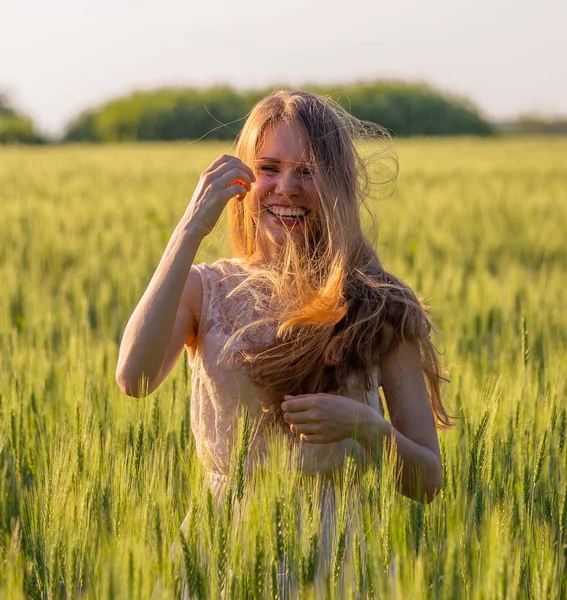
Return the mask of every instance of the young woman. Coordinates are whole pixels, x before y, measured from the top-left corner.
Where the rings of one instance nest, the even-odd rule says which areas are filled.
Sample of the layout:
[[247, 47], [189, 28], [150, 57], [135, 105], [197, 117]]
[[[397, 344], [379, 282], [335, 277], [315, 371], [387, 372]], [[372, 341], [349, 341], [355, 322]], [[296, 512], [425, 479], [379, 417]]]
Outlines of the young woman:
[[[436, 427], [451, 424], [440, 398], [440, 368], [430, 334], [431, 325], [413, 290], [385, 270], [363, 233], [360, 210], [371, 190], [370, 172], [354, 144], [356, 121], [324, 99], [306, 92], [275, 92], [258, 103], [251, 112], [237, 141], [235, 156], [221, 155], [201, 176], [192, 199], [171, 238], [153, 278], [128, 323], [121, 343], [116, 379], [123, 392], [136, 397], [154, 391], [170, 371], [186, 346], [192, 371], [191, 419], [198, 454], [207, 472], [216, 499], [220, 502], [225, 489], [238, 405], [245, 405], [260, 425], [251, 447], [250, 460], [258, 460], [264, 448], [262, 424], [275, 423], [300, 445], [306, 471], [326, 473], [343, 464], [346, 450], [355, 436], [360, 458], [371, 457], [385, 436], [395, 444], [401, 471], [399, 491], [421, 502], [430, 502], [442, 486], [442, 468]], [[234, 257], [209, 264], [192, 265], [202, 239], [211, 233], [226, 205], [228, 210], [229, 227]], [[377, 387], [382, 386], [391, 422], [385, 420]], [[395, 166], [383, 180], [396, 178]]]

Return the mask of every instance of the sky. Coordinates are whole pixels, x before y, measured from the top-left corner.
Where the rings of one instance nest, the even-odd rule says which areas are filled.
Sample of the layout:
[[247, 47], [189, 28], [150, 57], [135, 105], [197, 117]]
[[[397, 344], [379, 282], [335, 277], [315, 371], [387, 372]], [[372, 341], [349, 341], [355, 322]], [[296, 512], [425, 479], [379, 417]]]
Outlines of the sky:
[[468, 97], [491, 120], [505, 120], [530, 111], [552, 116], [567, 115], [567, 0], [273, 0], [47, 0], [0, 0], [0, 91], [6, 92], [14, 105], [28, 114], [45, 134], [59, 135], [67, 123], [82, 111], [137, 89], [151, 89], [167, 86], [208, 86], [227, 83], [238, 89], [264, 87], [299, 87], [307, 83], [348, 83], [361, 80], [396, 79], [427, 82], [443, 91]]

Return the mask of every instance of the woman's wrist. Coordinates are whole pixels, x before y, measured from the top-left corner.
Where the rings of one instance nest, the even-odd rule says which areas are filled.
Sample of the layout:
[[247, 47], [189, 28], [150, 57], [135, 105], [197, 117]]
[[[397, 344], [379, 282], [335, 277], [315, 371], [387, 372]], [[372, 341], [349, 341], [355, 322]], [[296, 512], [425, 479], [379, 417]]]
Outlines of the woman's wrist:
[[370, 462], [374, 462], [381, 451], [384, 438], [395, 444], [398, 464], [401, 468], [401, 476], [397, 483], [399, 491], [406, 496], [420, 502], [431, 502], [442, 487], [443, 477], [442, 465], [431, 450], [414, 442], [403, 435], [377, 411], [365, 404], [365, 410], [361, 412], [358, 426], [360, 431], [357, 438]]
[[378, 411], [368, 405], [363, 405], [359, 417], [358, 422], [355, 428], [359, 431], [354, 433], [356, 438], [360, 443], [365, 451], [371, 456], [375, 455], [378, 448], [381, 448], [384, 435], [388, 434], [387, 427], [389, 425]]
[[176, 232], [184, 238], [190, 239], [193, 241], [198, 241], [199, 243], [205, 238], [207, 234], [203, 231], [203, 227], [190, 217], [184, 215], [180, 222], [178, 224], [176, 228]]

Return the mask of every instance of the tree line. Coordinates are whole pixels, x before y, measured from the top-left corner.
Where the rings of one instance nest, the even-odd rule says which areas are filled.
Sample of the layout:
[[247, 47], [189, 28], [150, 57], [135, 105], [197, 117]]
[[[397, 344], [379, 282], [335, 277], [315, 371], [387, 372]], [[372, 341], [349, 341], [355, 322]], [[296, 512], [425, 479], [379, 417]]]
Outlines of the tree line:
[[[11, 106], [6, 96], [0, 93], [0, 143], [85, 142], [98, 142], [180, 140], [233, 140], [254, 104], [274, 89], [238, 91], [226, 86], [220, 86], [207, 89], [185, 88], [172, 88], [133, 93], [110, 101], [81, 113], [70, 121], [59, 141], [47, 139], [38, 133], [32, 121]], [[329, 97], [359, 119], [380, 124], [396, 137], [421, 136], [516, 134], [567, 134], [566, 120], [546, 120], [542, 118], [522, 117], [515, 121], [497, 124], [489, 123], [469, 100], [443, 93], [426, 84], [407, 83], [396, 81], [378, 81], [374, 82], [331, 86], [304, 86], [309, 90]]]
[[[138, 92], [109, 102], [98, 108], [84, 112], [71, 122], [64, 135], [64, 141], [86, 141], [91, 142], [188, 139], [233, 140], [253, 105], [272, 90], [237, 91], [227, 87], [216, 87], [207, 90], [193, 89], [164, 89], [146, 92]], [[306, 86], [308, 90], [330, 97], [359, 119], [380, 124], [396, 136], [459, 135], [491, 135], [494, 129], [468, 100], [445, 95], [424, 84], [411, 84], [396, 82], [376, 82], [346, 86], [324, 87]]]

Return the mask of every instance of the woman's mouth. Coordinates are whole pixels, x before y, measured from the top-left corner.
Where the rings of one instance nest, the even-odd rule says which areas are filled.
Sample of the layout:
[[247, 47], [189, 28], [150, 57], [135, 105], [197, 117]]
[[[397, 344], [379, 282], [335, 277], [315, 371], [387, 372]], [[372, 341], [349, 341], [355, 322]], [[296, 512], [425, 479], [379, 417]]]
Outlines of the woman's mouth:
[[270, 207], [266, 206], [265, 208], [271, 220], [275, 222], [290, 225], [303, 221], [307, 215], [312, 211], [309, 210], [291, 207], [286, 207], [272, 206]]

